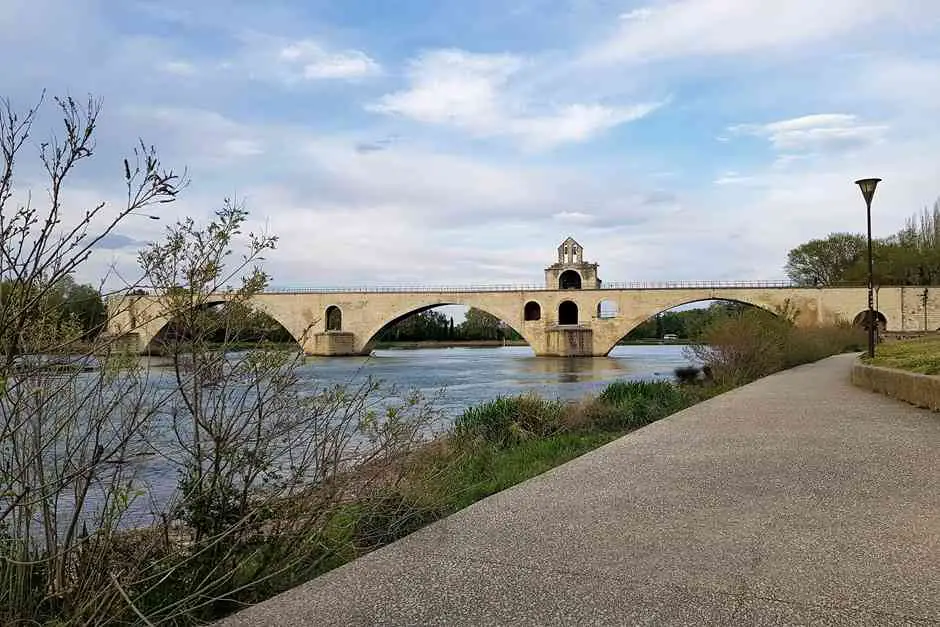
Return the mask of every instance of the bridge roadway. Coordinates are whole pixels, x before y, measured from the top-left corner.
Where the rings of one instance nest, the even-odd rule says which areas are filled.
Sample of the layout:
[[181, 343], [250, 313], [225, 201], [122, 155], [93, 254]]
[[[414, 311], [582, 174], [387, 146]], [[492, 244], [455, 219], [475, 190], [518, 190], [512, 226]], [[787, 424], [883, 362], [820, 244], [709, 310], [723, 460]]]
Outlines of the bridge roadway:
[[[851, 323], [867, 310], [867, 288], [856, 286], [816, 288], [796, 287], [783, 283], [753, 281], [714, 283], [611, 284], [599, 289], [550, 289], [534, 286], [484, 286], [465, 288], [429, 288], [306, 290], [267, 291], [253, 297], [251, 301], [285, 327], [309, 355], [345, 355], [368, 354], [377, 334], [389, 325], [412, 314], [442, 305], [462, 305], [486, 310], [520, 333], [537, 355], [605, 356], [630, 330], [660, 312], [692, 302], [714, 299], [739, 301], [795, 317], [799, 324], [816, 324], [844, 320]], [[940, 296], [931, 293], [925, 304], [922, 287], [883, 287], [877, 291], [876, 307], [888, 332], [940, 328]], [[143, 351], [173, 315], [172, 306], [160, 295], [130, 297], [109, 301], [109, 331], [116, 336], [134, 336], [139, 351]], [[222, 303], [229, 297], [220, 293], [209, 300]]]
[[223, 627], [306, 625], [621, 625], [780, 624], [885, 625], [940, 624], [940, 416], [851, 386], [848, 381], [853, 356], [839, 356], [769, 377], [676, 414], [511, 489], [501, 492], [403, 539], [222, 622]]

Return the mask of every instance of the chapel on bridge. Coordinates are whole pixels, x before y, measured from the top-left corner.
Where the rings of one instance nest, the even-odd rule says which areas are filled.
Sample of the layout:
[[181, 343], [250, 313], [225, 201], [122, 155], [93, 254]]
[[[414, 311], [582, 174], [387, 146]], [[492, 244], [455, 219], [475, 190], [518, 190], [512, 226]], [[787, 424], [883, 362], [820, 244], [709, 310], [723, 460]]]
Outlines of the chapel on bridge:
[[569, 237], [560, 244], [557, 250], [558, 255], [557, 262], [545, 269], [546, 289], [600, 289], [601, 281], [597, 275], [598, 264], [585, 262], [583, 258], [583, 248], [573, 237]]

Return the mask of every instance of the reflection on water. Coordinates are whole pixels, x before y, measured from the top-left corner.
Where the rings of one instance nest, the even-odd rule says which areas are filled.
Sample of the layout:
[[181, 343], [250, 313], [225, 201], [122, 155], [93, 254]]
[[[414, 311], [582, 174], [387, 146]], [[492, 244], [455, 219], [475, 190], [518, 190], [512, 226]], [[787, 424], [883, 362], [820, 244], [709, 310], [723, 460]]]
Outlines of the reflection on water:
[[595, 380], [607, 380], [621, 376], [627, 376], [628, 370], [620, 360], [608, 357], [593, 358], [577, 357], [532, 357], [518, 360], [522, 372], [535, 375], [548, 375], [546, 379], [553, 379], [560, 384], [576, 383]]

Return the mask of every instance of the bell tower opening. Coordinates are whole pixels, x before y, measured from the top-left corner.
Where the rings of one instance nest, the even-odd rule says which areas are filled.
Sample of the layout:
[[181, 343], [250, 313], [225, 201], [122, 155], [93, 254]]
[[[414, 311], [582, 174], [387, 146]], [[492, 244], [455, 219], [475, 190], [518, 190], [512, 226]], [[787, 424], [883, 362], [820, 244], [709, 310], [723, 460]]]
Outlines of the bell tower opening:
[[576, 270], [566, 270], [559, 276], [559, 289], [565, 290], [568, 289], [581, 289], [582, 285], [581, 275]]
[[584, 262], [584, 249], [579, 243], [569, 236], [557, 249], [557, 262], [545, 269], [546, 277], [546, 288], [552, 290], [589, 289], [597, 289], [601, 288], [601, 282], [597, 275], [598, 264]]

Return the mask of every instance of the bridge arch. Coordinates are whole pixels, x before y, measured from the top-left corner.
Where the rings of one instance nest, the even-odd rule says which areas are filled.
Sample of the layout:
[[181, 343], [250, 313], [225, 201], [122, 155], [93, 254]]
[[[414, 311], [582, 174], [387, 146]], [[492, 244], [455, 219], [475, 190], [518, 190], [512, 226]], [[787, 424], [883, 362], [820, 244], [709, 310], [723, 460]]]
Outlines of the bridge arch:
[[[153, 349], [153, 343], [179, 316], [182, 312], [178, 311], [174, 313], [167, 313], [154, 318], [134, 331], [140, 334], [139, 346], [143, 354]], [[276, 308], [269, 307], [264, 303], [251, 299], [245, 304], [254, 311], [260, 311], [277, 323], [302, 350], [304, 340], [276, 310]], [[218, 306], [223, 306], [231, 301], [225, 298], [218, 298], [199, 305], [196, 309], [206, 309]]]
[[612, 326], [613, 331], [605, 335], [601, 341], [605, 343], [602, 355], [606, 356], [632, 331], [653, 317], [670, 311], [683, 306], [701, 302], [715, 302], [730, 303], [747, 306], [767, 313], [776, 317], [786, 314], [787, 304], [783, 304], [723, 296], [715, 295], [706, 297], [679, 299], [674, 303], [658, 304], [644, 312], [637, 312], [632, 315], [607, 320]]
[[452, 305], [471, 307], [492, 315], [517, 333], [532, 347], [533, 339], [529, 332], [524, 328], [522, 310], [514, 316], [507, 312], [503, 312], [496, 308], [478, 304], [472, 299], [436, 299], [416, 306], [408, 306], [392, 313], [391, 317], [385, 316], [378, 322], [371, 324], [362, 335], [364, 340], [359, 351], [363, 354], [368, 354], [372, 349], [378, 335], [395, 324], [415, 315], [425, 312], [438, 307]]
[[[853, 325], [866, 329], [868, 328], [870, 317], [867, 309], [858, 313], [853, 320]], [[888, 321], [886, 317], [881, 311], [875, 310], [874, 313], [874, 318], [876, 321], [876, 330], [880, 333], [884, 333], [887, 327]]]

